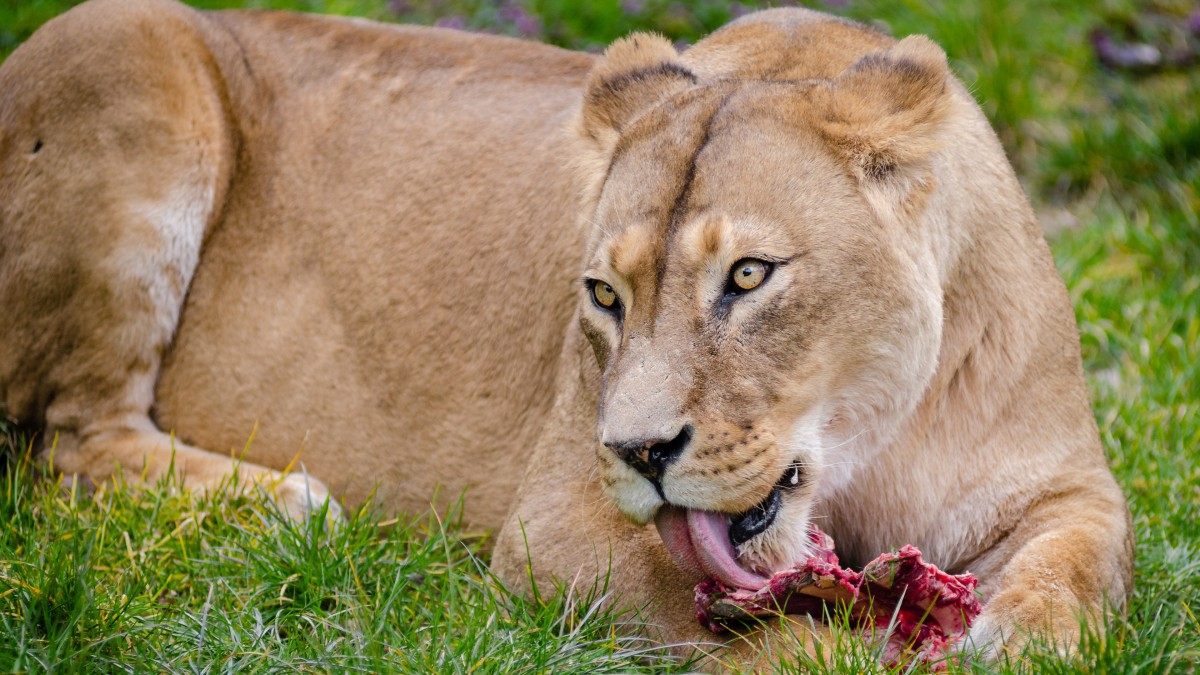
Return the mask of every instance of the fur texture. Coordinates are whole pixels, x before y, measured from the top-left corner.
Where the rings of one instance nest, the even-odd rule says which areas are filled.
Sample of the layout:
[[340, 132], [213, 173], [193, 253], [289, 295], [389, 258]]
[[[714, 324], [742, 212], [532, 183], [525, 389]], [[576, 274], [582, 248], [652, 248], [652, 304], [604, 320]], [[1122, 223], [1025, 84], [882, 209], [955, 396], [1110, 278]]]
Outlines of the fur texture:
[[[978, 574], [988, 605], [972, 637], [995, 653], [1044, 631], [1066, 650], [1078, 639], [1078, 617], [1121, 605], [1131, 590], [1132, 535], [1124, 500], [1105, 464], [1083, 381], [1072, 309], [1028, 204], [987, 122], [927, 38], [893, 40], [858, 25], [803, 10], [769, 10], [738, 20], [680, 55], [661, 37], [634, 34], [599, 58], [502, 38], [278, 13], [200, 13], [166, 0], [92, 0], [45, 26], [0, 68], [0, 308], [0, 402], [9, 416], [39, 429], [58, 469], [103, 481], [119, 467], [154, 478], [171, 468], [201, 489], [233, 471], [228, 454], [258, 428], [240, 475], [269, 485], [297, 513], [332, 493], [352, 505], [374, 490], [394, 510], [421, 511], [436, 492], [451, 500], [467, 489], [467, 521], [499, 532], [492, 565], [512, 585], [528, 584], [526, 541], [535, 578], [589, 581], [608, 570], [623, 602], [649, 603], [648, 630], [667, 640], [710, 641], [692, 615], [693, 573], [677, 569], [648, 521], [664, 503], [737, 514], [761, 502], [791, 465], [805, 469], [772, 526], [739, 547], [741, 564], [766, 574], [803, 555], [805, 523], [816, 518], [852, 564], [909, 543], [942, 568]], [[652, 483], [631, 459], [655, 440], [686, 440]], [[730, 270], [742, 259], [763, 260], [771, 269], [757, 289], [730, 294]], [[742, 659], [770, 658], [771, 630], [737, 643]], [[591, 299], [595, 282], [612, 287], [620, 307], [607, 310]], [[298, 456], [311, 477], [282, 474]]]

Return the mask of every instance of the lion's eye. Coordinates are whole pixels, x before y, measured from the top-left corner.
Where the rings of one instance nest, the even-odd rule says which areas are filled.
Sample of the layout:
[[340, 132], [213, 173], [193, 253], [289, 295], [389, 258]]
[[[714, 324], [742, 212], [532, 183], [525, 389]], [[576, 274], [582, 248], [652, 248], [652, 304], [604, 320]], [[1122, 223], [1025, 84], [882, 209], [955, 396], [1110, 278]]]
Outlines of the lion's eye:
[[770, 264], [761, 260], [750, 258], [746, 258], [737, 262], [731, 270], [727, 292], [736, 294], [752, 290], [762, 284], [771, 269]]
[[602, 308], [609, 310], [613, 310], [618, 306], [619, 300], [613, 288], [609, 284], [598, 280], [592, 281], [592, 296], [596, 303]]

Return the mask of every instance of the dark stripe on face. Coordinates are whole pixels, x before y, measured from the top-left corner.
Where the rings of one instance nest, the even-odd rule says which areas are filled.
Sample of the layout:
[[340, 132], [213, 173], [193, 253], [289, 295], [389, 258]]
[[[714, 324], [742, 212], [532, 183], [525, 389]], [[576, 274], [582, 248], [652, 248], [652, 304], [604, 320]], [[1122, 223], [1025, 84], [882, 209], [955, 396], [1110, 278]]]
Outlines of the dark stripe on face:
[[[632, 86], [662, 86], [661, 81], [678, 80], [687, 85], [696, 85], [699, 81], [698, 77], [688, 69], [679, 64], [671, 62], [664, 62], [657, 65], [620, 74], [601, 81], [588, 95], [589, 104], [601, 109], [605, 100], [619, 100], [620, 93]], [[613, 124], [613, 130], [617, 132], [619, 139], [609, 159], [602, 184], [607, 181], [615, 163], [621, 155], [626, 144], [625, 125], [638, 116], [634, 115], [629, 119], [625, 119], [625, 124]], [[595, 136], [589, 133], [592, 140], [597, 140]]]
[[698, 157], [710, 141], [714, 123], [730, 99], [731, 93], [727, 92], [722, 97], [704, 124], [700, 139], [690, 158], [683, 179], [681, 188], [668, 213], [663, 241], [664, 245], [663, 250], [657, 261], [655, 287], [655, 305], [665, 276], [669, 249], [676, 233], [683, 221], [689, 207], [696, 175], [696, 168]]
[[[671, 97], [630, 125], [618, 139], [603, 187], [595, 221], [605, 220], [620, 224], [623, 219], [649, 229], [650, 238], [631, 257], [612, 255], [624, 259], [618, 272], [624, 275], [634, 297], [630, 298], [621, 343], [632, 333], [653, 335], [663, 283], [675, 233], [682, 225], [690, 208], [696, 208], [694, 192], [702, 187], [705, 174], [700, 172], [699, 155], [721, 129], [712, 125], [722, 112], [736, 85], [720, 83], [711, 86], [692, 88]], [[606, 194], [629, 194], [607, 213], [601, 218], [598, 210], [605, 208]], [[624, 228], [617, 228], [602, 245], [615, 245]]]
[[592, 347], [595, 356], [601, 372], [606, 374], [607, 362], [611, 352], [611, 346], [606, 332], [597, 326], [587, 316], [580, 316], [580, 325], [581, 331]]

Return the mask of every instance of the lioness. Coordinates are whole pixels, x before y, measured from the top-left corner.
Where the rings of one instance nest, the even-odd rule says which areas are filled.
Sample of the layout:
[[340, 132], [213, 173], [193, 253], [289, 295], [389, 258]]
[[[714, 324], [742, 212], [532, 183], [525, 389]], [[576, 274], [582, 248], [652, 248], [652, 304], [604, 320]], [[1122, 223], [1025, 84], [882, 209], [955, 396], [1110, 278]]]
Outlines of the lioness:
[[[623, 603], [647, 603], [663, 640], [712, 640], [694, 621], [691, 586], [704, 575], [748, 587], [804, 556], [806, 523], [819, 521], [851, 564], [901, 544], [914, 544], [943, 569], [976, 573], [987, 605], [970, 638], [994, 651], [1045, 633], [1066, 650], [1079, 638], [1079, 619], [1122, 604], [1131, 589], [1132, 536], [1124, 499], [1105, 464], [1083, 380], [1074, 314], [1028, 203], [985, 119], [927, 38], [895, 40], [853, 23], [798, 9], [764, 11], [734, 22], [680, 55], [664, 38], [641, 34], [617, 42], [600, 58], [505, 38], [282, 13], [198, 12], [168, 0], [94, 0], [45, 25], [0, 68], [0, 392], [7, 416], [37, 428], [57, 470], [102, 481], [119, 469], [154, 480], [172, 469], [199, 489], [225, 478], [255, 426], [241, 477], [273, 486], [283, 505], [299, 513], [332, 494], [353, 505], [377, 486], [390, 509], [419, 512], [433, 495], [466, 492], [469, 525], [498, 530], [492, 565], [508, 583], [526, 584], [527, 547], [535, 579], [589, 580], [608, 571]], [[298, 454], [306, 471], [281, 475]]]

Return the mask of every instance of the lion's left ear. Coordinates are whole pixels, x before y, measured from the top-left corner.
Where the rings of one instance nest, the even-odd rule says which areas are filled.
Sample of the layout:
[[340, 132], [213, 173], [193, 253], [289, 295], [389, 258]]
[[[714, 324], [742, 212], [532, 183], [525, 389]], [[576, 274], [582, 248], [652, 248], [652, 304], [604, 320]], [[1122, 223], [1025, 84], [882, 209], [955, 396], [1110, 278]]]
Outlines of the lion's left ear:
[[583, 136], [595, 144], [603, 152], [609, 151], [624, 128], [642, 112], [679, 90], [696, 83], [697, 77], [680, 63], [677, 52], [672, 44], [662, 36], [646, 33], [636, 33], [628, 37], [618, 40], [611, 45], [589, 75], [586, 83], [580, 130]]
[[924, 36], [909, 36], [889, 50], [866, 56], [825, 86], [812, 92], [817, 127], [836, 153], [845, 159], [863, 183], [877, 182], [923, 164], [940, 145], [941, 128], [954, 107], [946, 57], [941, 48]]

